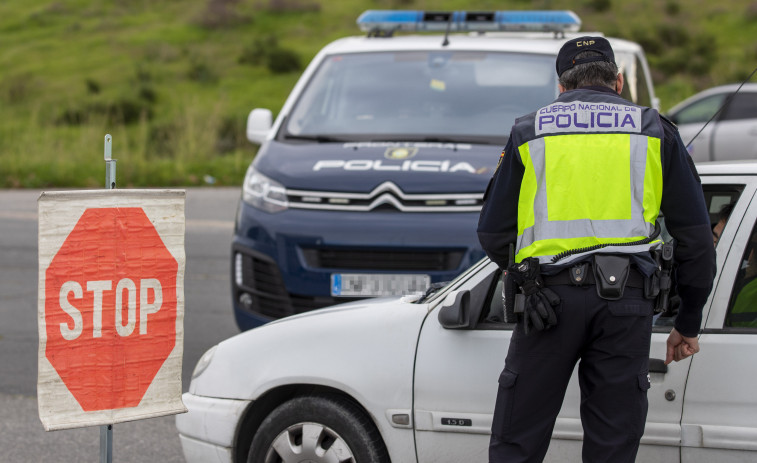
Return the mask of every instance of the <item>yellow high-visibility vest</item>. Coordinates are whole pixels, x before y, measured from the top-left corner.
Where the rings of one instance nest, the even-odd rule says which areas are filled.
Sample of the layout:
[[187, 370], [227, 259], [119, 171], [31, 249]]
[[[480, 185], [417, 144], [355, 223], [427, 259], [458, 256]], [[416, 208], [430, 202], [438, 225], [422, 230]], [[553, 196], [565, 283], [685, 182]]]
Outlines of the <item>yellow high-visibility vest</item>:
[[[651, 236], [660, 208], [662, 189], [661, 147], [663, 131], [659, 115], [654, 109], [637, 106], [613, 94], [584, 90], [575, 90], [564, 93], [553, 103], [517, 120], [512, 132], [513, 142], [525, 170], [520, 189], [518, 207], [518, 232], [515, 262], [537, 256], [542, 263], [550, 262], [553, 257], [566, 251], [610, 243], [631, 243]], [[621, 253], [636, 253], [649, 250], [660, 243], [656, 241], [645, 245], [604, 247], [600, 252]], [[583, 251], [560, 263], [566, 263], [585, 254]]]

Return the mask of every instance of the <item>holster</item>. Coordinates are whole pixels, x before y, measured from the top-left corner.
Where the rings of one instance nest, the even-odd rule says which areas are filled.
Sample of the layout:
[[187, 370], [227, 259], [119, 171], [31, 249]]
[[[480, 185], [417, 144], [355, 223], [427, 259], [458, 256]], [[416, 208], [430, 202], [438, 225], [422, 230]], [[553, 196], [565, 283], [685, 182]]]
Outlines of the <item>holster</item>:
[[[502, 272], [503, 286], [504, 320], [505, 323], [517, 323], [517, 316], [515, 313], [515, 303], [517, 290], [517, 286], [509, 270], [509, 269]], [[511, 242], [509, 246], [509, 265], [512, 265], [514, 261], [514, 246]]]
[[504, 320], [505, 323], [516, 323], [517, 319], [515, 313], [515, 302], [517, 290], [517, 286], [510, 275], [509, 271], [503, 271], [502, 275], [503, 283]]
[[661, 274], [662, 272], [661, 267], [659, 264], [659, 260], [658, 253], [654, 252], [654, 257], [657, 262], [657, 268], [651, 276], [645, 280], [644, 289], [644, 297], [647, 299], [655, 299], [660, 295]]
[[624, 290], [630, 271], [630, 260], [628, 256], [623, 256], [607, 254], [594, 254], [593, 269], [597, 293], [600, 298], [608, 300], [617, 300], [622, 298]]
[[654, 313], [662, 313], [667, 311], [669, 302], [670, 292], [672, 288], [672, 275], [673, 263], [674, 247], [672, 242], [668, 242], [663, 244], [658, 254], [659, 262], [658, 268], [659, 276], [659, 291], [655, 300]]
[[513, 300], [513, 314], [519, 322], [523, 322], [523, 328], [525, 333], [547, 329], [557, 324], [557, 315], [554, 309], [560, 302], [560, 297], [549, 288], [545, 287], [541, 272], [538, 258], [529, 257], [516, 264], [509, 264], [508, 269], [508, 279], [512, 279], [513, 286], [517, 288]]

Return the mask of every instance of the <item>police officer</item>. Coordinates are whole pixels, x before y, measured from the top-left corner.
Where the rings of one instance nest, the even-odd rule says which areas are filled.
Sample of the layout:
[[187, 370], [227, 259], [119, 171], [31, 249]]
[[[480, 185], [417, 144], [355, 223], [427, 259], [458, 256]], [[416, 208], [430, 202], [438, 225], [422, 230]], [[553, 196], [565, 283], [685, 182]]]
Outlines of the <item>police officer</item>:
[[[511, 276], [520, 290], [521, 310], [499, 381], [490, 445], [490, 462], [540, 462], [545, 456], [567, 384], [577, 362], [581, 394], [581, 415], [584, 431], [583, 462], [634, 462], [647, 415], [648, 363], [654, 302], [655, 250], [661, 246], [656, 220], [662, 209], [667, 229], [675, 239], [676, 285], [682, 303], [667, 342], [667, 363], [685, 358], [699, 351], [697, 337], [704, 307], [716, 271], [709, 219], [699, 178], [674, 125], [652, 109], [636, 105], [620, 97], [624, 82], [609, 42], [601, 37], [583, 37], [565, 42], [556, 59], [560, 96], [552, 103], [516, 120], [486, 194], [478, 226], [479, 239], [488, 256]], [[508, 251], [513, 242], [515, 254], [512, 265]]]

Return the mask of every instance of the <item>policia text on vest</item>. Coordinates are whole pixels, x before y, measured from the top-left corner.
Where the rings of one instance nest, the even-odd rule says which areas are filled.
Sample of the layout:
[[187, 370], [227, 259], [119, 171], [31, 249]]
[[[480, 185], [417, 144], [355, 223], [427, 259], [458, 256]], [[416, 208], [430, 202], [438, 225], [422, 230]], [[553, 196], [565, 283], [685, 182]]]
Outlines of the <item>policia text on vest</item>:
[[538, 110], [536, 134], [567, 132], [584, 129], [592, 129], [597, 132], [608, 132], [620, 130], [630, 132], [640, 132], [641, 120], [641, 112], [637, 107], [626, 105], [609, 104], [582, 102], [578, 101], [567, 104], [553, 104]]
[[[642, 240], [652, 235], [661, 204], [662, 184], [661, 140], [663, 135], [656, 110], [629, 105], [619, 96], [601, 92], [580, 89], [562, 93], [556, 102], [532, 114], [518, 119], [511, 133], [512, 145], [524, 168], [519, 190], [518, 227], [515, 263], [532, 256], [542, 263], [550, 262], [553, 256], [571, 249], [590, 247], [606, 243], [627, 243]], [[660, 246], [659, 241], [637, 246], [611, 247], [602, 251], [608, 253], [637, 254]], [[580, 106], [610, 108], [615, 111], [581, 111]], [[561, 264], [585, 257], [577, 253]], [[568, 114], [561, 112], [574, 107], [575, 111]], [[609, 127], [598, 127], [599, 122]]]

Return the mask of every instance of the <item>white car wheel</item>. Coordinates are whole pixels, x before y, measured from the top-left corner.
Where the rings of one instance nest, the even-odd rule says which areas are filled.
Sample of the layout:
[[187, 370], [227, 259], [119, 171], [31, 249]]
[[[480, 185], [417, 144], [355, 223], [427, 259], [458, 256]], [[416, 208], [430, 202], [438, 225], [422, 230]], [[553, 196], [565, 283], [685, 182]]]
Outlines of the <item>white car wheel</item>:
[[318, 423], [307, 422], [299, 423], [289, 427], [275, 438], [265, 457], [265, 463], [288, 462], [297, 462], [301, 461], [314, 462], [354, 462], [354, 455], [342, 438], [331, 429]]
[[346, 399], [335, 396], [306, 396], [292, 399], [273, 410], [263, 421], [254, 436], [248, 457], [248, 463], [384, 463], [389, 461], [385, 447], [375, 426], [356, 405]]

